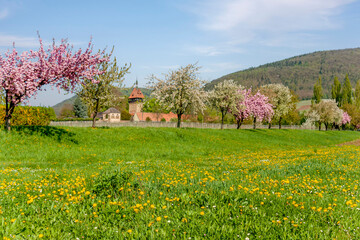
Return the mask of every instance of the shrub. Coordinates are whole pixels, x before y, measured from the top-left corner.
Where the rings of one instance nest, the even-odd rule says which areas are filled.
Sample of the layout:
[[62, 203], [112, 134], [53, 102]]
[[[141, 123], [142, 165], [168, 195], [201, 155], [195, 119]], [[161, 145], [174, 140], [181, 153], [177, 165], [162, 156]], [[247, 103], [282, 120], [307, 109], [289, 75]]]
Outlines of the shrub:
[[121, 120], [130, 120], [131, 119], [131, 115], [127, 110], [123, 110], [122, 112], [121, 110]]
[[166, 122], [166, 120], [167, 119], [163, 118], [162, 117], [161, 122]]
[[151, 117], [146, 117], [146, 122], [150, 122], [153, 121], [149, 118]]
[[[123, 186], [124, 188], [126, 184], [131, 182], [133, 175], [131, 172], [120, 172], [116, 170], [114, 171], [110, 171], [101, 173], [96, 179], [95, 177], [92, 187], [92, 192], [98, 196], [106, 196], [110, 195], [115, 197], [119, 195], [119, 191]], [[138, 184], [133, 182], [132, 187], [137, 188]]]
[[[53, 108], [49, 107], [35, 107], [23, 106], [19, 106], [15, 108], [11, 122], [12, 126], [45, 126], [49, 125], [50, 121], [56, 117], [55, 113]], [[5, 121], [5, 110], [6, 110], [4, 105], [0, 105], [0, 125], [4, 125]]]

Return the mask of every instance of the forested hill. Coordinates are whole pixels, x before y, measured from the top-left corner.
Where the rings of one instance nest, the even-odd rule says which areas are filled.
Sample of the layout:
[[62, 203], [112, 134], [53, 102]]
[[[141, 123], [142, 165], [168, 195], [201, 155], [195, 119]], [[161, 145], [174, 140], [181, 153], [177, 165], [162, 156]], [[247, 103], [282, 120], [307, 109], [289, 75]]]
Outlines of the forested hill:
[[354, 88], [356, 81], [360, 79], [360, 48], [349, 49], [325, 51], [321, 51], [302, 55], [248, 69], [236, 72], [226, 75], [207, 84], [206, 89], [210, 89], [219, 82], [227, 79], [231, 79], [246, 87], [257, 87], [265, 84], [274, 83], [282, 83], [297, 93], [301, 99], [307, 99], [312, 97], [313, 93], [313, 85], [321, 75], [323, 88], [326, 95], [330, 94], [332, 81], [336, 75], [342, 83], [347, 73]]

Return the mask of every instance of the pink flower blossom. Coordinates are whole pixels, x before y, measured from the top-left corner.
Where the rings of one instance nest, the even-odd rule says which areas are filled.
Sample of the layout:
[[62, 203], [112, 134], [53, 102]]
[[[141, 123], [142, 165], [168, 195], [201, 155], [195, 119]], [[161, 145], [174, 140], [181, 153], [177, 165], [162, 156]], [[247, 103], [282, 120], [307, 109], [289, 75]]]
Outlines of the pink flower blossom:
[[344, 125], [348, 123], [350, 123], [351, 119], [351, 118], [348, 114], [348, 113], [344, 111], [342, 117], [342, 119], [341, 124]]
[[7, 110], [5, 120], [9, 120], [15, 107], [20, 103], [34, 95], [45, 85], [52, 85], [72, 92], [78, 84], [85, 78], [92, 79], [94, 76], [102, 73], [97, 67], [101, 62], [108, 61], [108, 58], [103, 57], [104, 52], [100, 53], [92, 54], [92, 46], [91, 41], [85, 51], [79, 50], [75, 52], [64, 39], [59, 46], [54, 43], [45, 51], [41, 38], [39, 39], [40, 47], [38, 51], [31, 51], [19, 54], [15, 48], [0, 56], [0, 86], [5, 94], [6, 110]]

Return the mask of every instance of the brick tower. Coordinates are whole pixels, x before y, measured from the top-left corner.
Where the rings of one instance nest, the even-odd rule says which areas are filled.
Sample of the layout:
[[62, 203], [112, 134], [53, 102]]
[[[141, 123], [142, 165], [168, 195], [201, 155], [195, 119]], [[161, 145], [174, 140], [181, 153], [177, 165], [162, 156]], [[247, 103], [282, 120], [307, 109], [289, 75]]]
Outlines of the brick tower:
[[132, 115], [138, 112], [141, 112], [143, 107], [144, 96], [140, 89], [138, 87], [138, 82], [136, 79], [136, 85], [132, 92], [131, 93], [128, 99], [129, 105], [129, 113]]

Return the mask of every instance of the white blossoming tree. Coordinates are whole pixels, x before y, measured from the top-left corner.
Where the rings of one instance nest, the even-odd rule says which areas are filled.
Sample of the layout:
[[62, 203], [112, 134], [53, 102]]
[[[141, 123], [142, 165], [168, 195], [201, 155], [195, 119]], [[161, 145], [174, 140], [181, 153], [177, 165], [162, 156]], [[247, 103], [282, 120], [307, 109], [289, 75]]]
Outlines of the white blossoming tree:
[[214, 88], [209, 94], [209, 100], [213, 107], [214, 107], [221, 112], [221, 129], [223, 129], [224, 118], [227, 113], [231, 111], [237, 110], [237, 102], [243, 101], [243, 97], [242, 92], [243, 87], [238, 85], [232, 80], [225, 80], [225, 81], [218, 83]]
[[328, 130], [329, 126], [331, 126], [331, 124], [340, 125], [342, 124], [343, 120], [344, 112], [337, 105], [336, 101], [334, 100], [322, 100], [319, 104], [314, 104], [308, 114], [308, 119], [313, 122], [318, 122], [319, 126], [319, 130], [321, 130], [321, 125], [323, 124], [325, 125], [325, 129]]
[[[269, 98], [270, 102], [273, 106], [274, 114], [272, 119], [274, 119], [278, 120], [279, 125], [279, 129], [281, 129], [281, 123], [283, 116], [284, 116], [289, 113], [289, 112], [292, 108], [292, 96], [290, 91], [289, 88], [281, 84], [269, 84], [267, 85], [263, 85], [260, 90], [262, 94], [263, 94]], [[271, 121], [269, 124], [269, 129], [271, 126]]]
[[181, 118], [184, 113], [194, 113], [203, 112], [206, 106], [205, 103], [207, 100], [207, 93], [203, 89], [205, 82], [198, 78], [199, 67], [195, 64], [191, 64], [172, 71], [164, 75], [164, 79], [160, 79], [153, 75], [150, 78], [149, 87], [153, 90], [152, 94], [164, 108], [177, 114], [178, 119], [177, 126], [179, 128], [181, 124]]
[[[131, 65], [126, 64], [122, 67], [118, 66], [116, 58], [115, 57], [112, 61], [104, 62], [98, 65], [98, 69], [102, 71], [103, 73], [94, 77], [96, 81], [95, 83], [90, 79], [85, 79], [80, 89], [78, 89], [78, 95], [87, 107], [92, 117], [92, 127], [95, 128], [96, 118], [98, 113], [102, 107], [109, 107], [114, 105], [112, 101], [116, 98], [113, 90], [116, 85], [121, 87], [124, 80], [125, 73], [128, 73]], [[110, 57], [114, 49], [112, 49], [111, 53], [106, 55], [106, 57]]]

